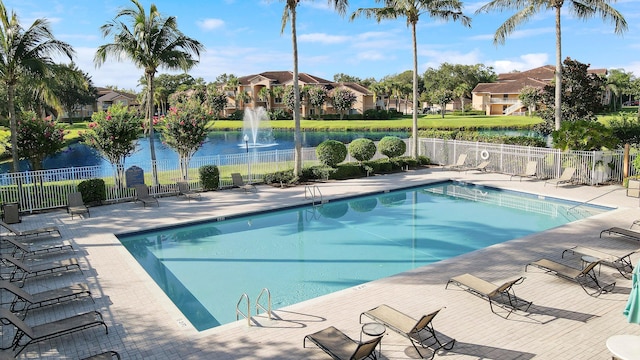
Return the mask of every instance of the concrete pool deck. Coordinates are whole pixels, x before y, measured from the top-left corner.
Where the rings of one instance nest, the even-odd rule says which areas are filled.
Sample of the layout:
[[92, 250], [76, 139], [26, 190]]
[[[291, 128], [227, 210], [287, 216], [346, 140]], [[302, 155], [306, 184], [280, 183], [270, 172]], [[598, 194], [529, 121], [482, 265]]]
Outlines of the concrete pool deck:
[[[354, 339], [359, 340], [361, 327], [358, 321], [360, 313], [385, 303], [416, 318], [445, 306], [434, 320], [435, 329], [446, 338], [456, 338], [454, 350], [438, 352], [436, 358], [461, 359], [611, 359], [605, 344], [607, 337], [618, 334], [640, 334], [640, 325], [628, 324], [622, 314], [632, 283], [610, 267], [601, 267], [602, 279], [616, 282], [615, 291], [596, 297], [588, 296], [580, 286], [530, 267], [525, 274], [525, 264], [544, 257], [581, 267], [580, 256], [561, 257], [562, 250], [578, 244], [618, 254], [637, 249], [640, 243], [611, 236], [599, 238], [600, 230], [613, 226], [627, 228], [640, 215], [638, 198], [629, 198], [621, 185], [589, 186], [545, 186], [542, 180], [510, 180], [508, 174], [444, 171], [438, 167], [397, 174], [317, 184], [325, 199], [375, 192], [450, 179], [613, 207], [613, 211], [536, 234], [513, 240], [387, 278], [378, 280], [274, 311], [276, 320], [269, 320], [261, 313], [249, 328], [245, 320], [197, 333], [113, 235], [121, 233], [306, 203], [303, 186], [284, 188], [259, 186], [256, 193], [232, 190], [203, 193], [200, 201], [174, 197], [161, 198], [159, 207], [143, 207], [141, 203], [130, 202], [91, 208], [91, 218], [71, 217], [63, 210], [24, 216], [17, 228], [24, 229], [52, 225], [60, 227], [63, 238], [74, 243], [83, 271], [27, 281], [26, 290], [33, 292], [86, 281], [90, 286], [96, 301], [76, 301], [28, 313], [27, 323], [32, 325], [95, 309], [103, 314], [110, 332], [95, 328], [27, 347], [19, 358], [78, 359], [109, 350], [118, 351], [124, 359], [326, 359], [327, 355], [313, 345], [303, 349], [304, 336], [333, 325]], [[454, 286], [444, 287], [450, 277], [469, 272], [494, 283], [525, 275], [525, 282], [515, 288], [518, 296], [534, 303], [527, 313], [513, 314], [507, 319], [492, 313], [487, 302]], [[407, 339], [388, 330], [382, 341], [382, 359], [409, 359], [414, 355]], [[7, 345], [12, 333], [3, 326], [3, 346]], [[234, 274], [202, 274], [206, 276], [230, 276]], [[640, 260], [640, 254], [632, 257], [634, 265]]]

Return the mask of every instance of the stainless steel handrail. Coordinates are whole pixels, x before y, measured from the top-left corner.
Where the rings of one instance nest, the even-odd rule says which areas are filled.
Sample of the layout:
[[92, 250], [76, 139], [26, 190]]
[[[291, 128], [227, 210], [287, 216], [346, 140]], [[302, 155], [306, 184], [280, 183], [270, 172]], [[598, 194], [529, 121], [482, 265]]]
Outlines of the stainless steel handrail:
[[312, 200], [312, 204], [316, 204], [316, 200], [317, 194], [319, 195], [320, 199], [319, 203], [321, 204], [323, 203], [322, 194], [319, 187], [316, 185], [306, 185], [305, 188], [305, 200], [309, 200], [310, 199]]
[[[271, 314], [271, 308], [272, 310], [271, 301], [271, 296], [270, 292], [268, 288], [263, 288], [257, 298], [256, 303], [256, 315], [258, 315], [260, 310], [261, 309], [267, 312], [269, 320], [270, 319], [272, 319]], [[260, 300], [263, 294], [267, 293], [268, 303], [267, 308], [266, 308], [260, 304]]]
[[[236, 320], [239, 320], [241, 314], [244, 318], [248, 319], [247, 320], [247, 323], [250, 328], [251, 325], [250, 300], [248, 295], [246, 293], [242, 294], [236, 306]], [[247, 310], [246, 314], [244, 313], [240, 310], [240, 306], [242, 302], [246, 297], [247, 305]]]

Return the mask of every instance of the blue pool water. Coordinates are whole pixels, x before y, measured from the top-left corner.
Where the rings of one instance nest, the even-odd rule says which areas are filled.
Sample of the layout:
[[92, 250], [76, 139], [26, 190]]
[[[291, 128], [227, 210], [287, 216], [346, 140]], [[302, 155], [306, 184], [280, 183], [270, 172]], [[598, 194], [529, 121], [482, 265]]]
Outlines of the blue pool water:
[[254, 301], [263, 288], [269, 288], [275, 309], [422, 266], [509, 240], [555, 227], [609, 210], [605, 208], [581, 205], [556, 199], [546, 199], [522, 193], [450, 182], [331, 202], [315, 207], [298, 207], [184, 226], [118, 236], [122, 243], [197, 329], [203, 330], [236, 320], [235, 306], [244, 292]]

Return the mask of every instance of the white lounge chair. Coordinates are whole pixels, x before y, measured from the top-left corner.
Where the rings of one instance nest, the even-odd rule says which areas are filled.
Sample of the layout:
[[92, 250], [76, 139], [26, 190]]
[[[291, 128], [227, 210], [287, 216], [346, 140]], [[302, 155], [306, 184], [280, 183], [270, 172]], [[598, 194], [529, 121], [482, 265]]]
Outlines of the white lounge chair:
[[493, 308], [493, 304], [504, 308], [508, 311], [506, 318], [515, 310], [527, 311], [532, 303], [521, 299], [516, 296], [512, 286], [520, 284], [524, 281], [524, 277], [520, 277], [506, 282], [502, 284], [497, 285], [467, 273], [452, 278], [446, 283], [445, 290], [451, 282], [452, 283], [471, 292], [471, 293], [488, 300], [492, 313], [497, 314]]
[[[604, 292], [609, 292], [613, 290], [615, 286], [615, 282], [608, 284], [601, 284], [596, 275], [595, 271], [595, 267], [599, 265], [602, 261], [595, 261], [587, 265], [581, 270], [547, 259], [540, 259], [540, 260], [530, 263], [525, 266], [525, 273], [527, 270], [528, 266], [534, 266], [545, 271], [545, 272], [554, 274], [558, 276], [578, 283], [588, 295], [598, 296]], [[595, 291], [591, 292], [587, 290], [587, 287], [595, 288]]]
[[563, 251], [562, 256], [563, 258], [566, 252], [570, 252], [574, 254], [578, 254], [595, 258], [601, 261], [602, 264], [612, 267], [619, 271], [621, 275], [630, 280], [634, 268], [632, 264], [631, 257], [634, 254], [640, 251], [640, 249], [637, 249], [622, 255], [615, 255], [587, 247], [578, 246], [574, 246]]
[[545, 187], [547, 183], [551, 184], [555, 184], [556, 188], [559, 184], [569, 183], [572, 182], [576, 171], [576, 169], [572, 167], [568, 167], [563, 170], [563, 172], [559, 178], [546, 180], [545, 183]]
[[441, 309], [432, 312], [422, 316], [418, 320], [387, 305], [384, 304], [360, 314], [360, 323], [362, 323], [362, 317], [366, 316], [379, 323], [383, 324], [389, 329], [409, 339], [417, 353], [422, 354], [416, 345], [420, 345], [423, 348], [433, 348], [433, 357], [439, 349], [451, 350], [455, 344], [455, 339], [452, 339], [445, 343], [438, 339], [434, 328], [432, 322]]
[[245, 192], [250, 191], [256, 192], [257, 190], [255, 186], [256, 185], [245, 183], [240, 173], [233, 173], [231, 174], [233, 183], [233, 187], [243, 189]]
[[513, 177], [519, 177], [521, 182], [522, 178], [529, 177], [534, 177], [534, 179], [537, 175], [537, 161], [529, 161], [526, 166], [525, 172], [520, 174], [515, 174], [510, 177], [510, 181]]
[[464, 154], [460, 154], [455, 164], [446, 165], [443, 167], [444, 169], [455, 170], [463, 170], [465, 166], [467, 155], [466, 153], [462, 153]]

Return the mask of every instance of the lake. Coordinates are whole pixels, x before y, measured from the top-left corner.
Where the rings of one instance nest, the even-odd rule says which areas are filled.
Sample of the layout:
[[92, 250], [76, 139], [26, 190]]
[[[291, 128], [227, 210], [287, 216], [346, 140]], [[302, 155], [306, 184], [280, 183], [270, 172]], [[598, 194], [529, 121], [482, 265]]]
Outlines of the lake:
[[[43, 163], [43, 169], [90, 166], [112, 166], [109, 162], [101, 157], [98, 151], [82, 143], [75, 143], [53, 156], [47, 157]], [[207, 140], [199, 150], [195, 153], [194, 157], [243, 153], [247, 151], [241, 131], [216, 131], [209, 133]], [[389, 135], [407, 138], [409, 134], [405, 132], [352, 132], [302, 132], [302, 147], [314, 147], [326, 140], [330, 139], [348, 143], [357, 138], [368, 138], [375, 141]], [[251, 147], [250, 151], [288, 150], [294, 148], [293, 131], [277, 131], [273, 130], [272, 135], [274, 144], [269, 146]], [[139, 138], [135, 153], [125, 159], [127, 166], [150, 161], [148, 138]], [[157, 160], [172, 160], [178, 162], [178, 156], [176, 152], [162, 142], [160, 138], [156, 135], [155, 147]], [[0, 172], [8, 172], [10, 168], [10, 163], [0, 165]], [[21, 169], [25, 169], [29, 166], [25, 160], [21, 164]]]

